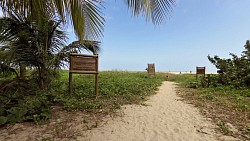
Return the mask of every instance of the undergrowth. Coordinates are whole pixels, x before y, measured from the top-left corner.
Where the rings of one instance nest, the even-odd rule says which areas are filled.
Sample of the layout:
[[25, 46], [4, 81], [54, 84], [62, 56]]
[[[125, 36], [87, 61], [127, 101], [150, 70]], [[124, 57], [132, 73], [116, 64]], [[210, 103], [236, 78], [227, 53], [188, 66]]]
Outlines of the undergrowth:
[[94, 75], [76, 74], [73, 75], [73, 94], [69, 96], [68, 83], [68, 71], [60, 71], [60, 77], [52, 81], [51, 85], [45, 90], [39, 90], [35, 82], [37, 80], [14, 81], [8, 90], [0, 93], [0, 125], [3, 125], [7, 123], [13, 123], [27, 121], [33, 121], [38, 122], [45, 121], [51, 117], [51, 106], [60, 106], [68, 110], [85, 110], [95, 112], [101, 112], [106, 113], [111, 112], [121, 107], [122, 104], [138, 103], [143, 100], [145, 100], [148, 95], [154, 94], [157, 89], [165, 79], [164, 75], [158, 74], [154, 77], [142, 72], [138, 73], [112, 71], [108, 72], [101, 72], [99, 75], [99, 95], [97, 99], [94, 90], [95, 87], [94, 82]]

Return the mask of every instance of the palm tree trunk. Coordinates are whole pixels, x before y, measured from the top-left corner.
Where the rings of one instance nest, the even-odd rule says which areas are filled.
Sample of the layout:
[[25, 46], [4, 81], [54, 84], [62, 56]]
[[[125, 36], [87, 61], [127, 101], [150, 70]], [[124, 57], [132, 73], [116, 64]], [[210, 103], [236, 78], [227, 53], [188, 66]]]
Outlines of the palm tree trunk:
[[25, 79], [26, 73], [27, 72], [26, 69], [25, 65], [21, 63], [19, 63], [20, 71], [20, 77], [21, 79]]
[[39, 65], [38, 68], [38, 82], [40, 89], [45, 89], [49, 86], [46, 84], [46, 69], [42, 67]]

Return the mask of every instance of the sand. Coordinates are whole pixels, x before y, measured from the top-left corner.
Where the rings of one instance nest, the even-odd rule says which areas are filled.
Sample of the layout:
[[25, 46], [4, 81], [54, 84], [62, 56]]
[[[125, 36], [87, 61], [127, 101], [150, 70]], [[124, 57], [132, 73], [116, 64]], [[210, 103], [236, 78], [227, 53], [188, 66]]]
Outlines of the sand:
[[[107, 119], [105, 124], [97, 128], [83, 132], [81, 136], [76, 139], [80, 141], [84, 140], [89, 141], [215, 141], [223, 138], [221, 134], [215, 132], [215, 127], [210, 120], [202, 116], [196, 108], [189, 104], [184, 103], [176, 94], [175, 89], [175, 84], [172, 82], [164, 82], [160, 88], [157, 94], [150, 97], [148, 101], [141, 105], [129, 105], [123, 106], [121, 111], [123, 115], [113, 119], [109, 118]], [[224, 140], [236, 140], [229, 137]]]
[[[212, 121], [202, 116], [199, 112], [193, 105], [185, 103], [181, 98], [176, 95], [176, 85], [172, 82], [164, 82], [157, 93], [157, 94], [151, 96], [147, 101], [140, 105], [127, 105], [122, 107], [118, 112], [116, 116], [107, 116], [101, 120], [89, 115], [84, 112], [70, 113], [64, 113], [62, 114], [58, 113], [59, 117], [64, 117], [58, 119], [56, 118], [51, 120], [48, 124], [42, 125], [37, 125], [30, 123], [20, 123], [12, 126], [10, 125], [0, 130], [0, 141], [14, 141], [18, 140], [23, 141], [44, 140], [49, 139], [57, 141], [75, 140], [82, 141], [215, 141], [220, 140], [231, 141], [235, 141], [236, 139], [232, 137], [224, 136], [215, 130], [216, 126], [212, 122]], [[83, 123], [83, 119], [90, 119], [92, 117], [92, 122]], [[90, 127], [95, 127], [88, 130], [86, 129], [86, 124]], [[90, 118], [86, 118], [86, 116], [90, 116]], [[95, 126], [97, 122], [99, 126]]]

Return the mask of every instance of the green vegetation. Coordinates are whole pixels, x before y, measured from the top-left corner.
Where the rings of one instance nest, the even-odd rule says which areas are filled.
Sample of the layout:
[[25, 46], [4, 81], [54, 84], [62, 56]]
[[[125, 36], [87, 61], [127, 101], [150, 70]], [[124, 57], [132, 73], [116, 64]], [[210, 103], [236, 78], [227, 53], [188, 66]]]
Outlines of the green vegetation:
[[190, 83], [197, 83], [197, 85], [199, 81], [197, 81], [195, 75], [191, 74], [177, 75], [172, 74], [168, 74], [168, 79], [169, 81], [173, 81], [179, 83], [181, 85], [186, 87], [186, 85], [190, 85]]
[[[93, 87], [91, 87], [93, 83], [92, 76], [86, 76], [78, 75], [74, 80], [75, 85], [74, 90], [74, 95], [69, 97], [67, 87], [67, 74], [63, 73], [59, 74], [58, 72], [63, 66], [69, 62], [69, 53], [80, 53], [83, 51], [88, 51], [94, 54], [99, 52], [99, 42], [93, 40], [99, 40], [102, 35], [105, 20], [102, 13], [102, 1], [90, 0], [86, 1], [78, 0], [56, 0], [52, 1], [46, 0], [37, 0], [33, 1], [27, 0], [14, 0], [16, 1], [1, 0], [0, 7], [4, 14], [0, 19], [0, 102], [0, 125], [11, 122], [16, 122], [32, 120], [35, 121], [45, 120], [50, 118], [50, 107], [56, 104], [64, 106], [67, 109], [101, 109], [105, 107], [110, 108], [119, 108], [121, 104], [135, 102], [145, 98], [144, 96], [153, 92], [160, 83], [161, 77], [151, 78], [145, 74], [109, 73], [100, 74], [100, 97], [96, 100], [93, 95]], [[176, 2], [169, 0], [163, 2], [155, 0], [154, 1], [148, 0], [126, 0], [125, 3], [134, 15], [145, 14], [147, 20], [151, 17], [153, 24], [158, 24], [163, 22]], [[64, 30], [67, 24], [72, 24], [76, 35], [79, 39], [66, 46], [67, 36]]]
[[[0, 7], [4, 14], [0, 19], [0, 116], [0, 125], [24, 121], [40, 121], [47, 120], [51, 115], [50, 110], [51, 106], [58, 105], [70, 110], [75, 109], [87, 109], [93, 111], [97, 109], [101, 112], [105, 109], [114, 109], [119, 108], [121, 104], [131, 103], [135, 103], [145, 98], [145, 96], [153, 93], [163, 80], [163, 76], [151, 77], [144, 73], [110, 72], [100, 73], [100, 95], [97, 100], [93, 94], [93, 81], [92, 76], [76, 75], [74, 79], [74, 95], [68, 96], [68, 76], [66, 72], [59, 72], [59, 70], [69, 63], [69, 53], [80, 53], [84, 51], [88, 51], [94, 54], [98, 53], [100, 42], [95, 40], [99, 40], [103, 33], [105, 20], [102, 11], [103, 8], [102, 1], [90, 0], [55, 0], [51, 1], [47, 0], [17, 0], [13, 1], [5, 0], [1, 0]], [[125, 0], [124, 2], [135, 16], [141, 14], [145, 15], [146, 19], [151, 19], [154, 24], [159, 24], [165, 21], [166, 16], [169, 15], [175, 2], [171, 0], [162, 1], [154, 0]], [[73, 25], [75, 33], [79, 40], [66, 45], [67, 39], [67, 35], [64, 30], [69, 24]]]
[[232, 58], [226, 59], [222, 59], [217, 56], [212, 57], [208, 56], [209, 61], [213, 64], [215, 65], [218, 70], [219, 74], [216, 78], [211, 81], [214, 83], [224, 85], [228, 85], [233, 86], [237, 88], [246, 87], [250, 87], [250, 42], [248, 41], [246, 41], [246, 43], [244, 47], [245, 49], [242, 53], [240, 57], [236, 55], [231, 53]]
[[169, 75], [169, 80], [174, 81], [179, 83], [181, 87], [179, 90], [180, 95], [190, 102], [196, 106], [202, 109], [203, 113], [210, 117], [214, 119], [216, 123], [220, 128], [221, 131], [225, 134], [234, 135], [229, 128], [225, 123], [229, 123], [237, 127], [240, 133], [241, 134], [235, 135], [243, 138], [243, 140], [246, 136], [250, 137], [249, 131], [250, 117], [250, 88], [247, 87], [237, 88], [231, 85], [221, 85], [223, 84], [204, 86], [204, 80], [206, 83], [208, 79], [219, 77], [216, 75], [206, 75], [205, 79], [201, 77], [197, 80], [195, 75], [189, 74], [184, 74], [182, 75]]
[[79, 53], [84, 50], [89, 51], [96, 54], [99, 50], [99, 42], [86, 40], [79, 42], [75, 41], [67, 46], [65, 44], [67, 37], [65, 33], [61, 27], [61, 22], [52, 20], [48, 17], [44, 17], [42, 23], [39, 23], [43, 26], [39, 26], [34, 22], [30, 21], [30, 18], [17, 13], [13, 13], [11, 11], [7, 13], [10, 16], [0, 18], [0, 75], [4, 76], [6, 77], [10, 72], [10, 75], [14, 73], [16, 74], [16, 78], [22, 79], [26, 79], [27, 69], [32, 70], [33, 76], [31, 79], [36, 79], [41, 89], [46, 89], [56, 74], [57, 70], [62, 67], [68, 62], [69, 58], [69, 53]]
[[145, 99], [145, 95], [146, 96], [153, 93], [161, 83], [164, 79], [162, 75], [157, 75], [157, 77], [149, 76], [145, 73], [140, 73], [118, 72], [103, 72], [99, 74], [99, 91], [100, 95], [96, 100], [94, 93], [94, 75], [79, 75], [75, 74], [73, 77], [73, 97], [68, 94], [68, 84], [67, 80], [68, 76], [64, 72], [63, 78], [59, 80], [54, 82], [53, 87], [60, 87], [60, 93], [64, 93], [64, 95], [57, 96], [56, 101], [64, 103], [65, 108], [72, 109], [84, 108], [85, 109], [96, 109], [109, 108], [114, 109], [119, 108], [121, 104], [125, 104], [138, 102], [141, 100]]
[[[87, 39], [97, 39], [101, 36], [104, 29], [104, 25], [105, 21], [103, 13], [104, 6], [101, 4], [106, 2], [103, 0], [50, 0], [37, 0], [33, 1], [27, 0], [0, 0], [0, 6], [3, 11], [13, 11], [13, 13], [18, 13], [24, 16], [29, 17], [32, 22], [36, 22], [38, 26], [42, 26], [43, 18], [45, 17], [49, 17], [53, 20], [57, 20], [66, 24], [72, 24], [74, 28], [75, 33], [80, 41]], [[175, 2], [174, 0], [166, 0], [162, 1], [156, 0], [124, 0], [124, 2], [135, 17], [140, 14], [144, 14], [147, 20], [151, 19], [154, 24], [159, 24], [165, 21], [167, 16], [169, 15]]]
[[[185, 98], [204, 110], [205, 108], [205, 113], [214, 119], [216, 123], [224, 134], [238, 136], [244, 139], [249, 139], [250, 137], [249, 127], [250, 123], [250, 71], [250, 41], [247, 41], [244, 47], [245, 49], [242, 53], [240, 57], [236, 55], [231, 53], [232, 58], [226, 59], [222, 59], [217, 56], [212, 57], [208, 56], [209, 61], [217, 67], [218, 71], [218, 75], [213, 75], [211, 74], [206, 76], [205, 78], [201, 77], [197, 80], [195, 79], [195, 75], [173, 75], [168, 79], [180, 83], [181, 86], [189, 89], [181, 89], [181, 95]], [[232, 128], [225, 123], [229, 123], [237, 127], [238, 133], [232, 132], [230, 128]]]
[[6, 86], [6, 90], [0, 94], [0, 125], [24, 121], [33, 121], [37, 122], [44, 121], [50, 118], [51, 114], [50, 112], [51, 106], [59, 106], [63, 107], [67, 110], [84, 110], [106, 114], [118, 108], [123, 104], [138, 103], [146, 98], [146, 96], [153, 94], [164, 80], [164, 75], [158, 74], [154, 77], [142, 72], [138, 73], [122, 72], [101, 72], [99, 75], [99, 96], [96, 100], [94, 92], [94, 75], [81, 75], [77, 74], [73, 75], [73, 95], [68, 95], [68, 71], [61, 71], [59, 77], [51, 82], [51, 86], [41, 91], [35, 80], [17, 81], [13, 81], [11, 87]]

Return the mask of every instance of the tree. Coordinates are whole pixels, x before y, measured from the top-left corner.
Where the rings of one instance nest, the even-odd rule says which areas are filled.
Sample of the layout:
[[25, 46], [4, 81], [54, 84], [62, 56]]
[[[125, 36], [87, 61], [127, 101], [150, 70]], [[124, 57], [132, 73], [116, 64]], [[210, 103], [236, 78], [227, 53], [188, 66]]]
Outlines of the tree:
[[231, 53], [229, 54], [233, 57], [232, 58], [226, 59], [222, 59], [217, 56], [212, 57], [208, 56], [209, 61], [216, 66], [217, 69], [219, 69], [219, 73], [217, 81], [221, 84], [224, 85], [232, 85], [236, 87], [243, 87], [245, 86], [250, 87], [250, 44], [249, 40], [247, 40], [245, 46], [245, 50], [243, 51], [241, 56], [239, 57], [236, 55]]
[[9, 17], [5, 17], [0, 19], [0, 40], [1, 44], [0, 48], [2, 56], [1, 55], [0, 59], [2, 66], [12, 66], [20, 69], [20, 76], [22, 76], [25, 71], [26, 66], [34, 68], [37, 75], [36, 78], [39, 84], [40, 88], [46, 88], [50, 81], [49, 76], [53, 75], [57, 69], [63, 66], [65, 61], [68, 61], [68, 57], [70, 52], [80, 52], [83, 50], [88, 50], [96, 54], [99, 50], [99, 42], [86, 40], [79, 42], [74, 42], [66, 47], [65, 42], [67, 38], [64, 32], [60, 27], [61, 22], [52, 20], [48, 18], [43, 18], [43, 20], [40, 24], [42, 25], [40, 27], [34, 22], [29, 21], [29, 18], [23, 16], [23, 15], [13, 12], [9, 12]]
[[[48, 77], [49, 71], [59, 67], [65, 59], [62, 53], [66, 54], [65, 50], [68, 50], [85, 49], [96, 52], [99, 44], [97, 41], [91, 41], [88, 39], [97, 39], [102, 35], [104, 23], [104, 19], [102, 15], [102, 0], [1, 0], [0, 5], [5, 14], [6, 18], [2, 20], [1, 34], [0, 41], [4, 44], [1, 48], [1, 52], [8, 56], [8, 60], [4, 59], [1, 61], [7, 65], [20, 69], [20, 76], [24, 77], [26, 66], [37, 68], [38, 80], [41, 88], [46, 87], [45, 82]], [[169, 14], [175, 2], [174, 0], [124, 0], [125, 3], [134, 15], [144, 14], [147, 20], [151, 19], [154, 24], [161, 24]], [[73, 24], [76, 35], [78, 35], [79, 41], [74, 42], [68, 46], [65, 46], [66, 37], [64, 33], [60, 28], [60, 26], [70, 22]]]
[[[102, 13], [102, 0], [1, 0], [0, 5], [3, 11], [8, 12], [14, 9], [18, 13], [22, 14], [26, 17], [30, 17], [32, 22], [37, 22], [40, 27], [44, 16], [45, 15], [52, 18], [61, 20], [64, 23], [69, 23], [71, 22], [74, 28], [75, 33], [78, 37], [80, 41], [85, 39], [89, 39], [94, 40], [99, 38], [102, 34], [104, 28], [104, 24], [105, 20]], [[147, 20], [151, 19], [154, 24], [159, 24], [163, 22], [170, 13], [174, 4], [175, 4], [175, 0], [124, 0], [125, 3], [133, 14], [133, 15], [137, 15], [141, 14], [145, 15]]]

